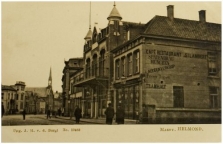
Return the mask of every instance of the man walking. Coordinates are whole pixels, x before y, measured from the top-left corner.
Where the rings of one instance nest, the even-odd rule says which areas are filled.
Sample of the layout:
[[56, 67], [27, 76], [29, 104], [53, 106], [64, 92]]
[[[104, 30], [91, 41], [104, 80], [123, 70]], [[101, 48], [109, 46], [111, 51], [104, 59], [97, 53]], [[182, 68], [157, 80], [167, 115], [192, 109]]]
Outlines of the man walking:
[[117, 124], [124, 124], [125, 111], [124, 110], [121, 106], [122, 105], [118, 105], [118, 107], [116, 113], [116, 120]]
[[74, 114], [74, 115], [76, 119], [76, 123], [79, 124], [81, 116], [81, 110], [78, 105], [77, 107], [76, 105], [76, 108]]
[[52, 117], [50, 115], [51, 112], [49, 108], [47, 111], [47, 119]]
[[106, 118], [106, 124], [107, 124], [111, 125], [112, 123], [112, 122], [114, 115], [114, 110], [111, 103], [109, 103], [107, 108], [105, 112]]
[[23, 120], [25, 120], [26, 112], [26, 110], [24, 108], [22, 113], [23, 115]]

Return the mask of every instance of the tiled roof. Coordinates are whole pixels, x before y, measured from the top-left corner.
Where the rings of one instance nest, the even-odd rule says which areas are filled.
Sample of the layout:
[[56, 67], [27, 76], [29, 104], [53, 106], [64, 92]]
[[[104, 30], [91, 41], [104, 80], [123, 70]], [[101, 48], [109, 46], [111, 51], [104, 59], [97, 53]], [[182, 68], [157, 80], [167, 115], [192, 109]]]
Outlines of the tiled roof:
[[15, 91], [17, 90], [13, 88], [13, 87], [5, 85], [2, 85], [2, 90], [6, 90]]
[[221, 40], [221, 24], [219, 24], [204, 22], [190, 20], [175, 18], [171, 21], [168, 17], [160, 16], [155, 16], [152, 20], [147, 23], [146, 26], [147, 26], [144, 32], [146, 34], [158, 35], [163, 36], [173, 37], [189, 39], [201, 40], [210, 41], [220, 42]]
[[33, 91], [31, 92], [35, 93], [40, 97], [47, 97], [47, 88], [45, 87], [27, 87], [26, 86], [25, 91]]

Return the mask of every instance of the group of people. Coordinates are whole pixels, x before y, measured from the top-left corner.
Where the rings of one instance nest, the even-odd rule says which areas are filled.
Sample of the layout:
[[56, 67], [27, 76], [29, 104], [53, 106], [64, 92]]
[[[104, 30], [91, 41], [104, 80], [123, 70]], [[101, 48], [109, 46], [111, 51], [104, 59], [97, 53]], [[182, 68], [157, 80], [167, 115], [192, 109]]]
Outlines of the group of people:
[[[109, 103], [107, 109], [105, 110], [106, 120], [106, 124], [110, 124], [111, 126], [114, 117], [115, 115], [115, 113], [114, 108], [113, 108], [111, 103]], [[120, 106], [122, 105], [118, 105], [116, 113], [116, 123], [119, 124], [124, 124], [124, 120], [125, 114], [124, 109]]]

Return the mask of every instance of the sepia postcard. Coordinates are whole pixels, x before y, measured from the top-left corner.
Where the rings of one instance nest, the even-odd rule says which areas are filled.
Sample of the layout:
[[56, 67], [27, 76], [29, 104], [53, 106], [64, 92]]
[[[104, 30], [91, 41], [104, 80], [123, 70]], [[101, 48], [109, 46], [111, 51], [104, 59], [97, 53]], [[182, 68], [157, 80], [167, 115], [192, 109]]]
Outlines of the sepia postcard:
[[198, 142], [221, 142], [221, 104], [222, 98], [221, 93], [221, 33], [221, 1], [210, 2], [206, 1], [193, 2], [179, 1], [162, 2], [158, 1], [107, 1], [103, 2], [89, 1], [69, 1], [65, 2], [53, 1], [41, 1], [37, 2], [25, 1], [12, 2], [2, 1], [2, 53], [1, 126], [1, 142], [20, 143], [27, 142], [34, 143], [99, 142], [107, 142], [118, 143], [129, 142], [133, 143], [138, 142], [156, 143], [171, 142], [185, 143]]

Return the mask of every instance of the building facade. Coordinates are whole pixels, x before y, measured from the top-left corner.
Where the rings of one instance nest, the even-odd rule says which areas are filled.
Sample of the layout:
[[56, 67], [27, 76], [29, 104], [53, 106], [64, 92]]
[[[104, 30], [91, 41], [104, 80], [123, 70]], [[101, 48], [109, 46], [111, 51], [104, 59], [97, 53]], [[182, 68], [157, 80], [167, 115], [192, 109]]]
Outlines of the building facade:
[[91, 26], [85, 38], [83, 61], [83, 70], [79, 71], [74, 77], [74, 82], [73, 87], [82, 87], [82, 110], [84, 115], [93, 118], [104, 116], [104, 111], [108, 103], [112, 103], [116, 111], [117, 105], [121, 105], [125, 110], [125, 117], [129, 119], [138, 119], [139, 115], [142, 110], [142, 105], [146, 105], [152, 119], [160, 120], [160, 119], [193, 117], [198, 119], [204, 117], [220, 118], [221, 109], [221, 24], [218, 24], [206, 22], [206, 17], [205, 10], [200, 10], [198, 16], [200, 21], [176, 18], [174, 16], [174, 6], [171, 5], [167, 6], [167, 16], [156, 16], [145, 24], [121, 21], [122, 19], [115, 4], [108, 18], [108, 25], [105, 29], [100, 29], [95, 26], [91, 32]]
[[[66, 116], [70, 116], [71, 112], [73, 112], [73, 110], [72, 110], [74, 106], [73, 105], [74, 104], [73, 102], [75, 97], [75, 93], [73, 89], [73, 81], [74, 83], [73, 77], [75, 74], [83, 69], [83, 58], [72, 58], [67, 61], [64, 61], [65, 65], [63, 70], [63, 74], [62, 79], [61, 78], [63, 84], [62, 85], [62, 93], [63, 99], [62, 110], [64, 111], [64, 115]], [[72, 104], [71, 103], [72, 101]]]
[[11, 114], [15, 113], [19, 111], [17, 102], [18, 100], [17, 94], [17, 90], [15, 89], [11, 86], [2, 85], [2, 98], [1, 96], [2, 103], [3, 107], [4, 105], [5, 113], [7, 114]]
[[25, 100], [25, 82], [19, 81], [17, 81], [15, 85], [8, 86], [4, 85], [2, 85], [2, 102], [6, 111], [6, 114], [13, 114], [22, 112], [26, 105]]

